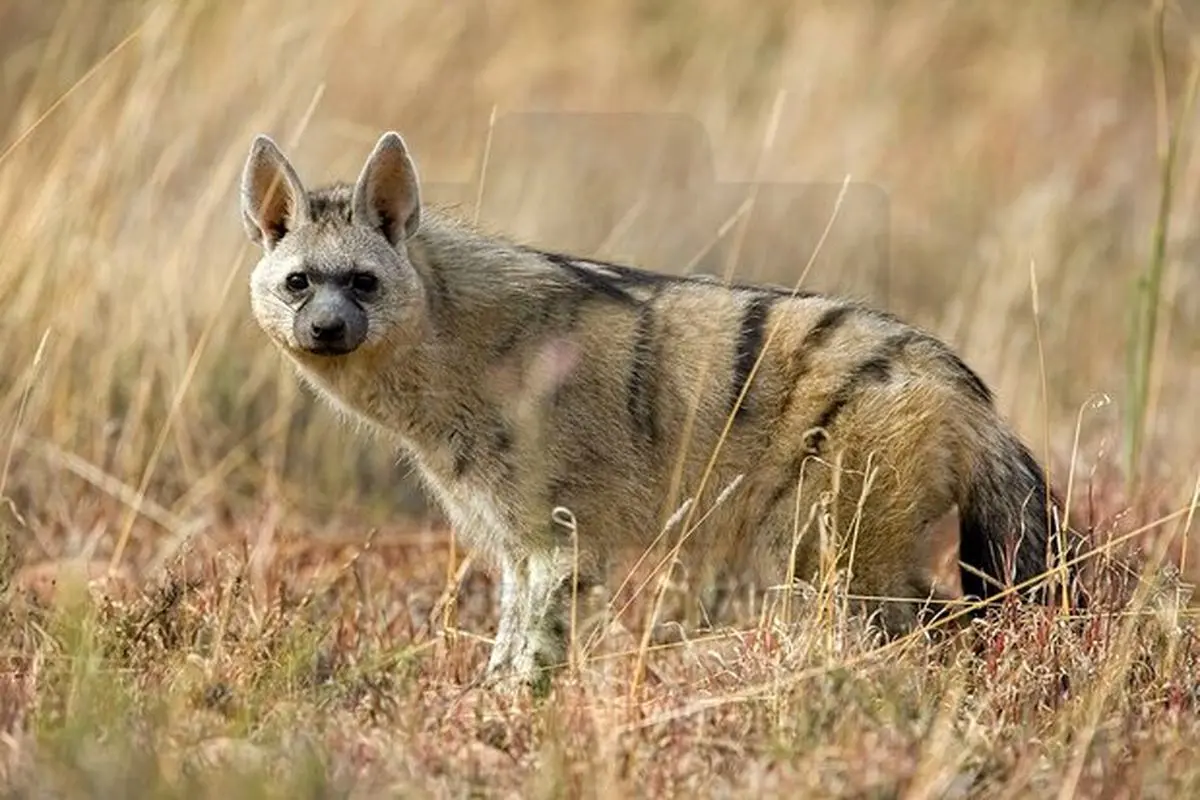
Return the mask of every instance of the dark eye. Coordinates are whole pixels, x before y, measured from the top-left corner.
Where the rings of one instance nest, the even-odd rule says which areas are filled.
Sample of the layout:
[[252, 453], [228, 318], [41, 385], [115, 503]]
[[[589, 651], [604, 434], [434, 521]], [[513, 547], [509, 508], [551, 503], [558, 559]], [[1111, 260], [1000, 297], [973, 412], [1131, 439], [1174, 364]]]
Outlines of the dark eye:
[[289, 290], [296, 292], [302, 291], [308, 288], [310, 282], [304, 273], [294, 272], [287, 275], [285, 280], [285, 284]]
[[350, 278], [350, 285], [355, 291], [366, 294], [373, 293], [378, 287], [378, 280], [375, 275], [365, 272], [354, 272]]

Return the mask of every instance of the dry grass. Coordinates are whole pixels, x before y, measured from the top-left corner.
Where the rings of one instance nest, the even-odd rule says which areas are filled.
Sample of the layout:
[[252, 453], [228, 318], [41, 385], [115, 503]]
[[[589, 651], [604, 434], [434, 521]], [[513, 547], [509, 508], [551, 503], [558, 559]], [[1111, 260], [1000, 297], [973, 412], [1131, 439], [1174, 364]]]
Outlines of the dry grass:
[[[8, 614], [0, 624], [0, 775], [13, 796], [249, 796], [743, 794], [835, 796], [1192, 796], [1200, 787], [1200, 641], [1163, 554], [1190, 576], [1198, 554], [1188, 541], [1200, 453], [1194, 398], [1200, 390], [1200, 168], [1190, 132], [1181, 139], [1149, 402], [1143, 489], [1129, 497], [1117, 464], [1134, 281], [1149, 257], [1160, 191], [1148, 7], [1138, 2], [809, 4], [596, 0], [581, 8], [540, 0], [474, 3], [11, 0], [0, 5], [0, 488]], [[352, 436], [302, 391], [250, 321], [244, 281], [252, 259], [237, 216], [235, 181], [252, 134], [264, 130], [289, 143], [306, 177], [351, 177], [383, 128], [401, 129], [415, 151], [431, 197], [522, 238], [672, 269], [726, 270], [792, 284], [800, 275], [846, 175], [852, 186], [807, 285], [865, 296], [948, 337], [993, 386], [1013, 424], [1053, 462], [1055, 484], [1072, 487], [1072, 518], [1102, 542], [1125, 536], [1120, 559], [1096, 559], [1103, 603], [1081, 621], [1041, 609], [1004, 609], [959, 637], [885, 648], [818, 600], [802, 603], [788, 625], [747, 615], [743, 630], [651, 652], [650, 683], [631, 694], [629, 644], [619, 638], [537, 708], [470, 690], [495, 618], [487, 576], [468, 571], [457, 609], [459, 634], [445, 637], [434, 610], [447, 574], [446, 537], [392, 452]], [[1200, 17], [1168, 7], [1166, 96], [1178, 108]], [[761, 177], [768, 178], [743, 242], [714, 237]], [[72, 561], [118, 572], [91, 601], [66, 577]], [[1034, 327], [1031, 274], [1036, 277], [1039, 330]]]

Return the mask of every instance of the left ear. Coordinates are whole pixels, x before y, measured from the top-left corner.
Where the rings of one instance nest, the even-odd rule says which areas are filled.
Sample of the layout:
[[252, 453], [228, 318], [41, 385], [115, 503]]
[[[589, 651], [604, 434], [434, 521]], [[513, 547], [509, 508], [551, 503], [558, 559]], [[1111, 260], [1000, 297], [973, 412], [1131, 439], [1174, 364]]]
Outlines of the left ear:
[[269, 251], [289, 232], [309, 221], [311, 214], [307, 195], [293, 167], [269, 136], [261, 134], [254, 139], [243, 171], [240, 194], [242, 216], [246, 231], [251, 240]]
[[378, 230], [393, 246], [412, 236], [418, 230], [420, 219], [420, 199], [417, 173], [401, 135], [389, 131], [381, 137], [366, 162], [357, 180], [352, 201], [352, 216], [356, 222]]

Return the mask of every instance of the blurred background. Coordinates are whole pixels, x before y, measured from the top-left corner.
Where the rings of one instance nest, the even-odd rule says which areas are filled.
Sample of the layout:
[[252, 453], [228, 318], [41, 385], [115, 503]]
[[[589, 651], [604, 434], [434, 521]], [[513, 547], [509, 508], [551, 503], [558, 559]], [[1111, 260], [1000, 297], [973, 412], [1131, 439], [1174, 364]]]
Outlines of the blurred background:
[[[430, 517], [407, 465], [385, 446], [353, 434], [305, 392], [250, 318], [246, 279], [258, 254], [245, 239], [237, 207], [237, 179], [253, 134], [266, 131], [280, 141], [307, 183], [354, 178], [382, 130], [398, 129], [410, 143], [431, 201], [536, 245], [678, 272], [691, 270], [796, 284], [841, 197], [842, 202], [803, 286], [867, 298], [947, 338], [994, 388], [1001, 408], [1039, 455], [1049, 449], [1058, 484], [1075, 468], [1075, 499], [1091, 505], [1092, 477], [1123, 504], [1120, 457], [1137, 281], [1149, 263], [1160, 198], [1160, 122], [1150, 4], [1140, 2], [968, 3], [928, 0], [834, 3], [602, 0], [572, 5], [549, 0], [160, 2], [155, 0], [3, 0], [0, 4], [0, 349], [0, 524], [27, 559], [110, 553], [122, 529], [132, 525], [131, 553], [154, 555], [168, 540], [253, 519], [269, 504], [300, 530], [316, 533]], [[1200, 453], [1195, 397], [1200, 396], [1200, 169], [1188, 127], [1180, 140], [1146, 427], [1145, 490], [1177, 507], [1190, 497]], [[1173, 121], [1184, 104], [1200, 13], [1167, 7], [1161, 92]]]

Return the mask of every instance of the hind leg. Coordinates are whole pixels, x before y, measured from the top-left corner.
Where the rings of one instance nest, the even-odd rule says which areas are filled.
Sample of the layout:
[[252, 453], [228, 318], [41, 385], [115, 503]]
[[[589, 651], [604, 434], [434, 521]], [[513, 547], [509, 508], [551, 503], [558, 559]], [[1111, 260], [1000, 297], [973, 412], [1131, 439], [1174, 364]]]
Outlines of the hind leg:
[[881, 572], [877, 569], [869, 570], [853, 589], [854, 593], [871, 598], [863, 602], [864, 611], [875, 614], [880, 625], [888, 635], [903, 635], [930, 624], [952, 610], [954, 601], [962, 598], [961, 570], [958, 562], [960, 532], [958, 508], [953, 505], [930, 522], [915, 525], [916, 533], [909, 541], [893, 572]]
[[933, 622], [947, 610], [946, 598], [928, 591], [915, 582], [893, 583], [889, 588], [859, 585], [852, 588], [851, 592], [857, 595], [851, 606], [854, 610], [867, 616], [889, 639], [905, 636]]

